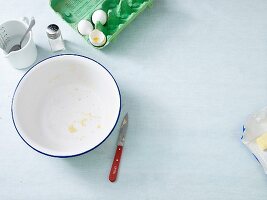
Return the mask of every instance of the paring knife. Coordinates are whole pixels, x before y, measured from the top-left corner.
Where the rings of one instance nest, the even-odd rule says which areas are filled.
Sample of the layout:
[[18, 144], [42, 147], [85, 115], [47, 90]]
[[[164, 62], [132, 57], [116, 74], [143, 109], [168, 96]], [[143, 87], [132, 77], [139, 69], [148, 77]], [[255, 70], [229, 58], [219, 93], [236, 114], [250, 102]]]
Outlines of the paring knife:
[[128, 125], [128, 113], [125, 115], [120, 127], [120, 130], [118, 138], [117, 147], [113, 162], [110, 172], [109, 176], [109, 180], [112, 182], [114, 182], [116, 180], [118, 172], [120, 161], [122, 153], [125, 140], [126, 133]]

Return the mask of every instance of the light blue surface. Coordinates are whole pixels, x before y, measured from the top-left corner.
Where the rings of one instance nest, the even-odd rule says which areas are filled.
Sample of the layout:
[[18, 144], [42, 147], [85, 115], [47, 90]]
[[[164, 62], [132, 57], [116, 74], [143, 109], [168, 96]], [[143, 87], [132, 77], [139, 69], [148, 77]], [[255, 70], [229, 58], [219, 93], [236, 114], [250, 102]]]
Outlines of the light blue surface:
[[38, 1], [28, 0], [10, 0], [1, 2], [0, 15], [1, 22], [14, 18], [33, 15], [36, 19], [34, 35], [39, 51], [38, 61], [51, 55], [45, 33], [46, 26], [52, 22], [59, 25], [67, 42], [68, 52], [78, 53], [95, 59], [107, 67], [117, 80], [121, 90], [123, 102], [122, 114], [129, 112], [129, 126], [125, 149], [117, 183], [108, 182], [108, 175], [113, 158], [118, 131], [118, 126], [107, 141], [94, 151], [79, 157], [67, 159], [50, 158], [37, 153], [28, 147], [19, 137], [12, 124], [10, 112], [10, 104], [14, 88], [25, 71], [15, 70], [0, 57], [0, 92], [1, 96], [0, 113], [0, 199], [45, 199], [101, 199], [146, 199], [223, 200], [227, 199], [242, 200], [267, 200], [267, 178], [259, 164], [240, 141], [242, 125], [248, 114], [267, 105], [267, 0], [231, 0], [227, 1], [211, 0], [196, 1], [190, 0], [168, 1], [155, 1], [153, 8], [146, 11], [123, 32], [116, 41], [102, 51], [93, 49], [49, 8], [47, 0]]

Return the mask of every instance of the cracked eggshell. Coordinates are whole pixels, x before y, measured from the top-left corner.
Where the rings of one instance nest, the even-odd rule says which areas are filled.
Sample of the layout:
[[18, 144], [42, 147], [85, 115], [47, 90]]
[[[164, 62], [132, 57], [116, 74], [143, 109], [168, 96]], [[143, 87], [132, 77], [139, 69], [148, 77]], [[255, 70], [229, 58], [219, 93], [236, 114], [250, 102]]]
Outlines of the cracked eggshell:
[[89, 41], [90, 39], [91, 44], [97, 47], [99, 47], [105, 45], [106, 41], [107, 41], [106, 37], [103, 32], [96, 29], [94, 30], [93, 30], [89, 36]]

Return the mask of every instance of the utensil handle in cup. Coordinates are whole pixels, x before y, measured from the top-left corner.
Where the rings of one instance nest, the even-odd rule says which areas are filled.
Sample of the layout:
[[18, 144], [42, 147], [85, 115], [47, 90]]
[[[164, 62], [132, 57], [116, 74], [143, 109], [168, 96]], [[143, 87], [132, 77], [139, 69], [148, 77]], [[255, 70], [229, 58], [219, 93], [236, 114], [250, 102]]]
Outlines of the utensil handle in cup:
[[32, 16], [28, 29], [27, 27], [27, 30], [20, 41], [20, 46], [21, 46], [23, 41], [27, 35], [31, 30], [32, 28], [35, 24], [35, 20]]
[[114, 158], [112, 166], [110, 171], [109, 178], [110, 181], [113, 182], [116, 180], [119, 168], [120, 162], [121, 157], [123, 149], [123, 146], [117, 146], [116, 152]]

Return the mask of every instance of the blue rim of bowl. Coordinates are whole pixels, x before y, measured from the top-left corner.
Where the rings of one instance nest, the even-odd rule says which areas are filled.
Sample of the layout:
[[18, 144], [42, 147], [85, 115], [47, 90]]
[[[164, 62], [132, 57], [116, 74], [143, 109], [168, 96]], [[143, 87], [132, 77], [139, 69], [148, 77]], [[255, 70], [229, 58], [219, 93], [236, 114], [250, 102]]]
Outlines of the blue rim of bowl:
[[[18, 134], [25, 143], [34, 150], [37, 151], [37, 152], [47, 156], [59, 158], [67, 158], [79, 156], [87, 153], [95, 149], [99, 146], [110, 136], [117, 124], [120, 116], [121, 110], [121, 95], [119, 87], [116, 81], [111, 73], [101, 64], [95, 60], [91, 58], [82, 55], [74, 54], [58, 54], [60, 55], [56, 55], [46, 58], [41, 61], [37, 63], [25, 73], [19, 81], [17, 85], [13, 94], [11, 106], [11, 110], [12, 120], [15, 128]], [[62, 56], [66, 56], [64, 55], [71, 56], [76, 56], [85, 58], [93, 61], [101, 66], [107, 71], [114, 81], [117, 87], [119, 95], [120, 101], [120, 105], [118, 115], [115, 123], [113, 127], [110, 132], [105, 139], [94, 147], [90, 149], [78, 154], [69, 155], [63, 156], [65, 155], [54, 155], [43, 152], [37, 149], [32, 146], [23, 138], [18, 129], [15, 122], [14, 117], [13, 104], [15, 95], [18, 87], [25, 76], [35, 67], [40, 63], [44, 61], [52, 58]]]

